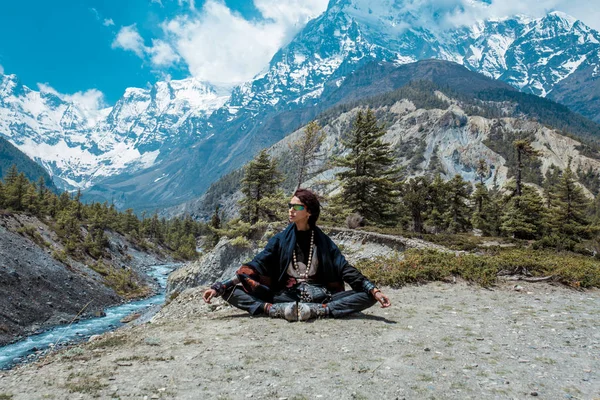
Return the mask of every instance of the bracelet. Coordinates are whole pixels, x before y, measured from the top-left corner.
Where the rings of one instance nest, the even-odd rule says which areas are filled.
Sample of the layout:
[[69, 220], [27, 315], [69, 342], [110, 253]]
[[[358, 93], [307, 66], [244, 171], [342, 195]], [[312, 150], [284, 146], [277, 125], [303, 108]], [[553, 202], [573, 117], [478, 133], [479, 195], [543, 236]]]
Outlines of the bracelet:
[[372, 295], [375, 299], [375, 295], [378, 293], [382, 293], [381, 292], [378, 288], [374, 288], [372, 292]]

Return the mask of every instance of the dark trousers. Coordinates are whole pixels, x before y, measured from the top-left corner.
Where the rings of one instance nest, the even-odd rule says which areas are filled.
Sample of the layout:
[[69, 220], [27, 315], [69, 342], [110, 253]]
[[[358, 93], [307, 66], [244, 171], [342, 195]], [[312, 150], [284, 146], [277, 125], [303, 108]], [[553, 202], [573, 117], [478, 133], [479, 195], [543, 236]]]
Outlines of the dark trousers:
[[[287, 289], [275, 294], [271, 299], [266, 299], [246, 293], [240, 286], [236, 286], [224, 292], [223, 297], [228, 303], [253, 315], [257, 315], [263, 313], [265, 303], [280, 303], [301, 301], [300, 295], [296, 289]], [[337, 318], [341, 317], [364, 310], [374, 305], [377, 301], [368, 294], [364, 292], [357, 292], [353, 290], [334, 293], [321, 302], [328, 305], [330, 316]]]

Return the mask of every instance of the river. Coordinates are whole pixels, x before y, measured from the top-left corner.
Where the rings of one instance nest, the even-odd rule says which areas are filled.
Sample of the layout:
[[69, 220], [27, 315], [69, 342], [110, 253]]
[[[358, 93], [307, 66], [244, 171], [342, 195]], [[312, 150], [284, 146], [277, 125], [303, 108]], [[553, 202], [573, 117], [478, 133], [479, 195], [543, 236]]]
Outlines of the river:
[[74, 324], [56, 326], [42, 333], [30, 336], [22, 340], [0, 348], [0, 369], [5, 369], [25, 360], [30, 354], [56, 346], [82, 340], [92, 335], [103, 333], [118, 328], [124, 324], [119, 321], [125, 316], [148, 309], [150, 307], [163, 304], [165, 299], [165, 290], [168, 274], [181, 264], [166, 264], [150, 267], [148, 275], [155, 278], [160, 288], [156, 295], [142, 300], [134, 301], [105, 309], [106, 316], [82, 320]]

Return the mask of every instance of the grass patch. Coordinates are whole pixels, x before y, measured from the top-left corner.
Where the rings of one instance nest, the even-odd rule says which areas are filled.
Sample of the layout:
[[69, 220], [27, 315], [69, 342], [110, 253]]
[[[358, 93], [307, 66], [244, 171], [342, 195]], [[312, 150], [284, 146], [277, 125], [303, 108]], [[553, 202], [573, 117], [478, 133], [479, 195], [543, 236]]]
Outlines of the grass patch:
[[72, 360], [78, 359], [76, 360], [85, 359], [89, 359], [89, 356], [86, 357], [86, 353], [84, 349], [80, 347], [73, 347], [61, 353], [61, 358], [64, 359], [74, 359]]
[[12, 394], [4, 393], [0, 393], [0, 400], [10, 400], [14, 397], [13, 396]]
[[123, 269], [105, 264], [101, 261], [91, 264], [89, 267], [102, 276], [106, 285], [114, 290], [119, 295], [126, 298], [134, 298], [141, 297], [149, 293], [149, 288], [139, 284], [134, 273], [131, 269]]
[[98, 377], [87, 375], [80, 373], [75, 374], [70, 374], [67, 378], [67, 382], [64, 387], [70, 392], [75, 393], [73, 392], [88, 394], [94, 397], [98, 397], [98, 392], [107, 387], [109, 384], [102, 383]]
[[93, 342], [89, 345], [90, 349], [100, 349], [105, 348], [116, 347], [124, 345], [127, 343], [126, 339], [120, 336], [113, 336], [105, 339], [99, 340]]
[[483, 255], [446, 253], [434, 250], [425, 250], [409, 249], [401, 255], [397, 254], [386, 257], [379, 257], [372, 260], [362, 260], [356, 265], [366, 276], [377, 284], [396, 287], [433, 281], [445, 281], [452, 277], [457, 277], [488, 287], [496, 284], [498, 273], [515, 274], [524, 274], [534, 277], [543, 277], [552, 276], [551, 281], [558, 282], [576, 288], [600, 287], [600, 261], [579, 255], [542, 250], [524, 249], [494, 249]]

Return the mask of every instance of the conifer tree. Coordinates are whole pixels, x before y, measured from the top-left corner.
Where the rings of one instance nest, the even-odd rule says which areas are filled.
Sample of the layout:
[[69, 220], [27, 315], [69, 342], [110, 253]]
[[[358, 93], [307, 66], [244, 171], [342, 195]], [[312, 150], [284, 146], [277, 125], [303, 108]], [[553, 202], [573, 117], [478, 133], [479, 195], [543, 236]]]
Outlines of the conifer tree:
[[568, 248], [572, 248], [574, 244], [589, 236], [591, 221], [587, 214], [590, 206], [590, 202], [585, 195], [582, 188], [577, 184], [577, 180], [569, 165], [547, 195], [552, 199], [550, 205], [548, 223], [551, 232], [557, 235], [561, 242]]
[[24, 202], [23, 209], [33, 213], [37, 214], [39, 210], [39, 201], [37, 193], [37, 189], [33, 183], [28, 183], [26, 191], [24, 198]]
[[390, 145], [381, 139], [385, 132], [383, 127], [378, 124], [374, 113], [370, 108], [365, 112], [359, 111], [347, 138], [341, 141], [350, 151], [347, 156], [334, 158], [334, 165], [346, 169], [335, 176], [341, 181], [343, 201], [352, 211], [361, 215], [370, 223], [395, 223], [394, 209], [398, 192], [397, 187], [399, 169], [392, 167], [394, 160]]
[[219, 214], [220, 212], [220, 206], [218, 203], [215, 208], [214, 212], [211, 218], [209, 225], [210, 232], [207, 238], [206, 243], [209, 247], [215, 247], [218, 242], [220, 238], [218, 231], [221, 227], [221, 219]]
[[13, 170], [16, 171], [16, 167], [13, 165], [6, 180], [6, 190], [5, 188], [6, 203], [7, 207], [12, 209], [16, 211], [20, 211], [24, 210], [23, 200], [26, 194], [27, 189], [29, 185], [29, 182], [23, 173], [17, 173], [16, 177], [12, 174]]
[[516, 140], [513, 144], [517, 151], [517, 162], [516, 185], [516, 196], [521, 196], [522, 188], [522, 181], [523, 159], [524, 156], [534, 157], [538, 157], [541, 153], [532, 147], [530, 142], [526, 140]]
[[306, 127], [300, 138], [290, 145], [291, 150], [297, 166], [297, 171], [296, 189], [300, 188], [302, 184], [309, 176], [310, 169], [314, 164], [316, 154], [325, 137], [325, 134], [322, 130], [317, 121], [311, 121]]
[[448, 199], [448, 208], [445, 214], [446, 225], [448, 226], [448, 230], [453, 233], [464, 232], [471, 228], [471, 224], [470, 219], [471, 211], [468, 204], [472, 190], [471, 184], [463, 179], [461, 175], [457, 174], [452, 180], [448, 181], [447, 187]]
[[245, 168], [245, 174], [242, 183], [241, 191], [244, 196], [239, 203], [241, 207], [240, 212], [243, 220], [254, 225], [261, 219], [269, 220], [274, 219], [273, 214], [273, 209], [265, 207], [267, 202], [274, 197], [279, 195], [277, 189], [282, 180], [281, 175], [277, 169], [277, 162], [271, 159], [266, 150], [262, 150]]
[[48, 193], [49, 191], [44, 180], [43, 176], [40, 176], [37, 183], [37, 188], [38, 210], [38, 215], [44, 215], [47, 213], [48, 203]]
[[448, 201], [449, 189], [447, 184], [438, 173], [430, 184], [429, 182], [427, 200], [427, 216], [426, 221], [429, 228], [435, 233], [439, 233], [447, 229], [447, 220], [445, 216], [448, 210]]
[[433, 150], [427, 167], [428, 175], [434, 177], [442, 174], [445, 172], [442, 164], [440, 159], [438, 155], [439, 151], [439, 146], [440, 145], [436, 144]]
[[401, 198], [412, 219], [412, 224], [414, 232], [419, 233], [423, 233], [423, 227], [424, 213], [427, 211], [428, 207], [429, 182], [426, 177], [421, 176], [410, 179], [402, 185]]
[[[126, 234], [128, 234], [136, 238], [139, 237], [139, 221], [132, 208], [128, 208], [125, 212], [121, 217], [120, 231]], [[76, 203], [80, 204], [79, 202]]]
[[552, 200], [554, 187], [558, 184], [562, 173], [560, 169], [553, 164], [548, 169], [546, 173], [544, 178], [543, 187], [545, 195], [545, 205], [549, 210], [552, 206]]
[[492, 235], [499, 234], [499, 228], [500, 208], [498, 204], [498, 192], [494, 178], [494, 187], [491, 193], [484, 183], [484, 179], [489, 173], [490, 169], [487, 163], [484, 159], [479, 159], [477, 166], [477, 173], [478, 181], [475, 186], [475, 190], [472, 196], [474, 207], [472, 222], [474, 228], [481, 230], [484, 235]]
[[541, 236], [544, 226], [543, 222], [544, 213], [543, 200], [536, 190], [525, 185], [521, 190], [521, 196], [507, 196], [506, 202], [501, 220], [501, 230], [506, 234], [513, 237], [521, 239], [535, 239]]
[[12, 164], [12, 165], [4, 179], [4, 181], [7, 186], [13, 184], [16, 180], [19, 174], [16, 164]]

